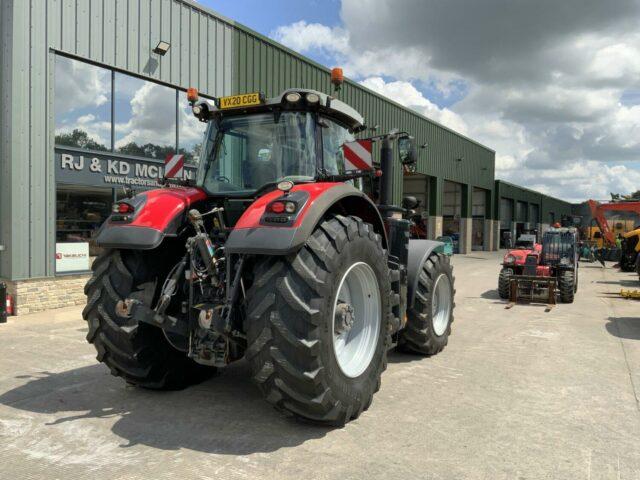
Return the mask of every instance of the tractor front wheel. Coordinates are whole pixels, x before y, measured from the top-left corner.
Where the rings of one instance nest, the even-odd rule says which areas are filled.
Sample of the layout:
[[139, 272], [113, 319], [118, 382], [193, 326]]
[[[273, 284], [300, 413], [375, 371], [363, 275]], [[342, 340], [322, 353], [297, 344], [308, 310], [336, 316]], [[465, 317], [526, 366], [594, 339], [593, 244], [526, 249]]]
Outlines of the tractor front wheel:
[[562, 272], [559, 278], [559, 284], [560, 298], [562, 303], [573, 303], [574, 299], [575, 290], [575, 281], [576, 279], [574, 271], [566, 271]]
[[385, 368], [391, 315], [390, 296], [390, 279], [386, 252], [383, 248], [380, 236], [374, 232], [373, 227], [356, 217], [335, 216], [322, 222], [297, 254], [285, 257], [266, 257], [258, 260], [254, 270], [254, 282], [247, 294], [247, 358], [251, 366], [253, 378], [268, 401], [278, 409], [312, 421], [339, 426], [360, 415], [371, 403], [373, 394], [379, 389], [381, 376]]
[[402, 351], [424, 355], [433, 355], [442, 351], [447, 344], [453, 320], [454, 298], [455, 293], [453, 276], [449, 258], [442, 254], [432, 254], [425, 261], [420, 272], [413, 305], [407, 309], [407, 325], [399, 334], [398, 343], [398, 349]]
[[498, 287], [498, 291], [500, 298], [504, 299], [508, 299], [510, 296], [510, 281], [513, 274], [514, 274], [513, 269], [504, 267], [500, 272], [499, 275]]

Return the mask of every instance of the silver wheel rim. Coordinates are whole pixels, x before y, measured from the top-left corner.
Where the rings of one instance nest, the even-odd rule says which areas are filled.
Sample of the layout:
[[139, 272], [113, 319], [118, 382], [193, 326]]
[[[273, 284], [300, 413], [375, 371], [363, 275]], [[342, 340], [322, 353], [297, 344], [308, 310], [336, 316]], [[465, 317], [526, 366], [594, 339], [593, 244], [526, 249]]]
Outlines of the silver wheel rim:
[[441, 336], [445, 333], [448, 326], [452, 308], [452, 303], [451, 282], [446, 274], [440, 274], [436, 279], [432, 299], [432, 321], [434, 333], [438, 336]]
[[347, 377], [354, 378], [360, 376], [370, 364], [375, 352], [378, 341], [381, 321], [381, 298], [377, 278], [372, 268], [364, 262], [357, 262], [350, 266], [341, 278], [333, 305], [332, 318], [333, 347], [335, 356], [340, 369]]

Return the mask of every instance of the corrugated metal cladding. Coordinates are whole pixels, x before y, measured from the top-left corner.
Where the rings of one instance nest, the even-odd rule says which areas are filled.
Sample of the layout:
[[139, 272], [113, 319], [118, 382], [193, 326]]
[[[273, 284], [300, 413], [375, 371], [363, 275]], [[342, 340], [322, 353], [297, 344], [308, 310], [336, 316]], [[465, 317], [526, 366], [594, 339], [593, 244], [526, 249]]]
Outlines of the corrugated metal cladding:
[[[182, 1], [170, 0], [47, 0], [46, 5], [49, 37], [48, 44], [51, 48], [179, 87], [193, 86], [210, 95], [224, 95], [232, 92], [232, 47], [234, 30], [233, 26]], [[152, 54], [152, 50], [161, 39], [171, 44], [170, 51], [163, 57]], [[43, 1], [30, 0], [34, 7], [42, 8]]]
[[[0, 135], [0, 243], [8, 250], [0, 255], [0, 276], [18, 279], [54, 275], [55, 233], [55, 211], [53, 79], [54, 55], [58, 52], [183, 89], [193, 85], [205, 94], [216, 96], [258, 89], [271, 96], [293, 85], [330, 92], [329, 70], [232, 21], [207, 10], [189, 0], [0, 0], [0, 96]], [[397, 127], [415, 136], [419, 144], [428, 143], [428, 148], [419, 151], [418, 172], [439, 177], [434, 184], [441, 186], [445, 179], [493, 191], [494, 152], [348, 80], [339, 96], [364, 115], [369, 125], [380, 125], [379, 133]], [[152, 50], [159, 40], [169, 41], [171, 48], [164, 57], [153, 55]], [[395, 180], [398, 202], [403, 183], [399, 168]]]
[[[501, 199], [507, 199], [517, 204], [517, 202], [525, 202], [529, 208], [529, 215], [526, 221], [533, 223], [549, 223], [550, 213], [554, 214], [556, 220], [559, 221], [561, 217], [571, 215], [572, 211], [572, 204], [523, 187], [500, 180], [495, 180], [495, 201], [494, 205], [496, 217], [508, 223], [511, 219], [501, 218], [500, 211]], [[515, 221], [525, 221], [522, 217]], [[535, 215], [537, 219], [532, 218]]]
[[[50, 276], [54, 273], [55, 236], [55, 183], [53, 167], [54, 136], [53, 125], [53, 52], [64, 53], [181, 88], [193, 86], [210, 95], [223, 95], [233, 92], [233, 25], [182, 1], [168, 0], [0, 0], [2, 41], [0, 51], [5, 52], [0, 87], [3, 94], [0, 156], [3, 160], [0, 196], [0, 241], [11, 254], [0, 254], [0, 276], [16, 279]], [[160, 39], [171, 42], [170, 52], [164, 58], [150, 53]]]

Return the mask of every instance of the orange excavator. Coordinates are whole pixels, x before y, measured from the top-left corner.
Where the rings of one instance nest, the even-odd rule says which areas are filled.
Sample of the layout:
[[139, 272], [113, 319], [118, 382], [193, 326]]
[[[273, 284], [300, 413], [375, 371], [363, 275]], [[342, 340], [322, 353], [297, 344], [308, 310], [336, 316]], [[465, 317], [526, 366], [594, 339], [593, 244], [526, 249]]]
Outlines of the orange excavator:
[[[594, 200], [588, 201], [592, 216], [601, 232], [605, 244], [615, 248], [616, 244], [616, 239], [615, 235], [611, 230], [605, 216], [605, 212], [630, 212], [640, 216], [640, 201], [621, 201], [606, 203], [600, 203]], [[622, 271], [631, 271], [638, 270], [639, 265], [637, 265], [638, 255], [640, 251], [640, 227], [623, 234], [622, 250], [619, 264]]]

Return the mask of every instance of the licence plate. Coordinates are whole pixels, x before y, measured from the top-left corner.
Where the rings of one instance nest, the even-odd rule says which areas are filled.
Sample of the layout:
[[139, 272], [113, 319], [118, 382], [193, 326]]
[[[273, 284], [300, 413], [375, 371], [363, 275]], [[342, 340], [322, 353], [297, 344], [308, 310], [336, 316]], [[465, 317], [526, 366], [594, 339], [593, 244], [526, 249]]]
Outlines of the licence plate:
[[246, 94], [243, 94], [225, 97], [220, 97], [220, 109], [225, 109], [242, 107], [247, 106], [253, 106], [261, 104], [261, 97], [259, 93], [250, 93]]

